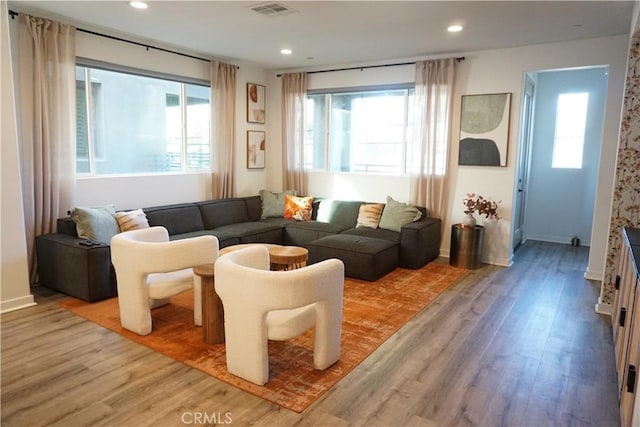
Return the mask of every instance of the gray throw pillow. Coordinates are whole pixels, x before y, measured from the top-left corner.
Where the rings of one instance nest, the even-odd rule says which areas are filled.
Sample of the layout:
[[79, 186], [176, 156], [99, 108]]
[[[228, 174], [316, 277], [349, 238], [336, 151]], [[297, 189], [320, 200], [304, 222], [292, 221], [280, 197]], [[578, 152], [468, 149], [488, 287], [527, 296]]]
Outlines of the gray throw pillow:
[[115, 209], [113, 205], [99, 207], [76, 207], [71, 212], [71, 217], [76, 225], [78, 237], [88, 239], [106, 244], [110, 244], [111, 238], [120, 232], [120, 229], [116, 217]]
[[379, 228], [399, 232], [401, 231], [402, 226], [415, 221], [421, 218], [422, 212], [414, 206], [396, 201], [388, 196], [386, 204], [384, 208], [380, 219]]
[[261, 219], [272, 217], [284, 217], [285, 196], [288, 195], [297, 196], [297, 190], [286, 190], [279, 193], [274, 193], [268, 190], [260, 190], [259, 192], [262, 204], [262, 208]]

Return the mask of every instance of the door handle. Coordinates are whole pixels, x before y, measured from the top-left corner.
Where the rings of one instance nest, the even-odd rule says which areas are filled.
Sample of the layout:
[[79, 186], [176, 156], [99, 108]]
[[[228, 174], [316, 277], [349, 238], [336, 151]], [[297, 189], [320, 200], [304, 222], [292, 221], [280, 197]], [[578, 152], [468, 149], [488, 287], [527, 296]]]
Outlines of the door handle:
[[632, 393], [634, 392], [635, 387], [636, 371], [636, 367], [633, 365], [629, 365], [628, 371], [627, 382], [626, 384], [627, 388], [627, 392]]

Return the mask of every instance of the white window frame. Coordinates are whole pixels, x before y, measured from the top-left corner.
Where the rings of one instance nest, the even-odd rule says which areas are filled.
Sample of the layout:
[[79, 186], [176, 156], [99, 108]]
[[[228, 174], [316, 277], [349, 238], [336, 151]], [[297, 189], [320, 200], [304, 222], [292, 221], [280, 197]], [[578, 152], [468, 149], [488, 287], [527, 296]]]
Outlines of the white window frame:
[[[324, 163], [322, 167], [318, 168], [309, 167], [305, 165], [305, 170], [337, 173], [360, 174], [390, 176], [406, 176], [408, 173], [408, 161], [410, 141], [407, 140], [408, 136], [408, 127], [411, 126], [410, 120], [412, 119], [409, 114], [409, 102], [414, 90], [414, 84], [400, 84], [398, 85], [390, 85], [370, 87], [349, 88], [314, 90], [308, 92], [307, 96], [312, 96], [323, 95], [325, 98], [323, 136], [324, 134]], [[400, 172], [385, 173], [377, 171], [373, 172], [361, 171], [332, 171], [330, 167], [331, 155], [331, 150], [335, 148], [335, 144], [332, 144], [330, 139], [331, 133], [331, 116], [333, 97], [335, 95], [397, 91], [404, 90], [404, 124], [402, 132], [402, 147], [403, 155], [399, 166]]]
[[[210, 83], [207, 81], [161, 73], [108, 63], [86, 58], [77, 58], [76, 67], [84, 67], [85, 94], [87, 126], [87, 135], [89, 172], [76, 172], [79, 177], [101, 176], [99, 177], [148, 174], [169, 174], [201, 172], [211, 172], [211, 162], [207, 168], [190, 168], [187, 160], [188, 149], [187, 120], [188, 120], [187, 84], [210, 87]], [[107, 174], [96, 173], [96, 158], [95, 137], [92, 130], [94, 118], [91, 106], [93, 94], [91, 84], [91, 69], [98, 69], [102, 70], [175, 82], [180, 85], [180, 102], [182, 122], [181, 133], [182, 137], [181, 150], [181, 164], [180, 171], [134, 172]], [[209, 132], [209, 151], [212, 152], [211, 132]], [[211, 100], [209, 100], [210, 109], [212, 107]]]

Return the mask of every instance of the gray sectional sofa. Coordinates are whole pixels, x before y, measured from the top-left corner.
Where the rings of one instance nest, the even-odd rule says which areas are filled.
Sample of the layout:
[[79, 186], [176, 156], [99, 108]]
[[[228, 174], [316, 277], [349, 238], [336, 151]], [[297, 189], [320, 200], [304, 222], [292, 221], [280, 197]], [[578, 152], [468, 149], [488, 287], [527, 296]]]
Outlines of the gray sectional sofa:
[[[344, 262], [346, 276], [370, 281], [374, 281], [398, 267], [417, 269], [438, 256], [441, 232], [441, 220], [428, 217], [425, 208], [418, 208], [422, 213], [421, 218], [402, 227], [400, 232], [377, 228], [356, 227], [361, 201], [315, 200], [313, 206], [312, 221], [296, 221], [275, 217], [261, 219], [262, 208], [260, 196], [252, 196], [143, 208], [150, 226], [160, 225], [166, 227], [172, 240], [207, 234], [217, 236], [221, 248], [242, 243], [268, 243], [303, 246], [309, 249], [309, 263], [336, 257]], [[116, 277], [110, 261], [110, 249], [106, 242], [85, 247], [77, 236], [76, 225], [69, 216], [57, 220], [58, 233], [37, 236], [36, 244], [40, 284], [78, 298], [92, 302], [116, 296]]]

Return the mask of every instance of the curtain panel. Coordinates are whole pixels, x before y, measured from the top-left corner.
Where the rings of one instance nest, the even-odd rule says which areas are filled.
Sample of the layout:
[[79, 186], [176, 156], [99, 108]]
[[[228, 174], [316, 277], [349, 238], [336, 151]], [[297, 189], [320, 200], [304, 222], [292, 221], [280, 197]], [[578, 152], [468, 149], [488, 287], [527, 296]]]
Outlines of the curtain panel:
[[212, 179], [211, 190], [213, 199], [233, 197], [235, 193], [235, 183], [233, 170], [235, 158], [235, 119], [236, 97], [236, 74], [237, 66], [213, 61], [210, 66], [211, 74], [211, 139], [212, 143], [211, 158]]
[[438, 218], [446, 218], [446, 210], [445, 190], [449, 152], [450, 127], [454, 80], [454, 58], [420, 61], [416, 61], [414, 130], [409, 167], [410, 173], [410, 191], [412, 203], [425, 207], [430, 216]]
[[283, 181], [284, 189], [296, 189], [300, 195], [306, 195], [308, 190], [306, 173], [304, 169], [304, 107], [306, 102], [307, 82], [307, 73], [302, 73], [282, 74], [282, 90], [283, 166]]
[[31, 283], [37, 282], [37, 268], [34, 250], [36, 236], [56, 231], [56, 220], [73, 207], [75, 191], [76, 109], [75, 52], [75, 27], [20, 13], [18, 40], [19, 46], [19, 80], [17, 97], [19, 116], [19, 135], [22, 187]]

